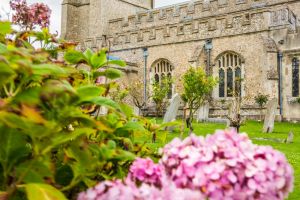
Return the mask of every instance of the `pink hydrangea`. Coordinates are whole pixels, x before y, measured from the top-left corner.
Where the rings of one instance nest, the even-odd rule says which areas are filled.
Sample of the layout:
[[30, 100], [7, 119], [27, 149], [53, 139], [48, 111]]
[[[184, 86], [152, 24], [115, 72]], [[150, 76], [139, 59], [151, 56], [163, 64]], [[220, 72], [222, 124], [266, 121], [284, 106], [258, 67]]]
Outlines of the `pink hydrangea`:
[[165, 146], [162, 150], [162, 157], [159, 164], [155, 164], [150, 158], [144, 159], [138, 158], [131, 167], [127, 178], [125, 182], [119, 181], [101, 183], [94, 188], [90, 189], [86, 192], [80, 194], [78, 200], [108, 200], [112, 199], [119, 200], [154, 200], [158, 199], [163, 200], [199, 200], [203, 199], [218, 200], [222, 199], [239, 200], [245, 200], [249, 199], [264, 200], [266, 199], [279, 200], [286, 198], [293, 188], [293, 171], [283, 154], [267, 146], [258, 146], [252, 143], [246, 134], [239, 134], [233, 130], [229, 131], [217, 131], [215, 134], [204, 137], [192, 135], [182, 141], [177, 138]]
[[134, 181], [154, 185], [158, 187], [160, 187], [162, 183], [161, 182], [162, 174], [163, 170], [161, 165], [160, 164], [156, 164], [149, 158], [144, 159], [140, 158], [137, 158], [133, 163], [130, 168], [129, 172], [128, 177], [129, 178]]
[[209, 135], [205, 138], [192, 135], [184, 140], [175, 139], [170, 143], [166, 145], [162, 151], [163, 155], [160, 162], [164, 167], [167, 174], [175, 183], [179, 188], [189, 188], [195, 190], [199, 190], [210, 199], [234, 199], [238, 200], [245, 199], [271, 199], [273, 200], [286, 198], [293, 187], [293, 171], [283, 154], [269, 147], [259, 146], [253, 144], [245, 134], [239, 134], [233, 130], [229, 131], [218, 131], [213, 135]]
[[164, 185], [160, 188], [150, 185], [144, 183], [138, 188], [135, 183], [127, 179], [127, 181], [123, 183], [123, 182], [119, 180], [110, 182], [106, 181], [99, 184], [93, 188], [91, 188], [85, 192], [79, 194], [78, 200], [204, 200], [204, 198], [199, 191], [193, 191], [189, 189], [181, 189], [176, 187], [174, 183], [167, 180], [163, 181]]

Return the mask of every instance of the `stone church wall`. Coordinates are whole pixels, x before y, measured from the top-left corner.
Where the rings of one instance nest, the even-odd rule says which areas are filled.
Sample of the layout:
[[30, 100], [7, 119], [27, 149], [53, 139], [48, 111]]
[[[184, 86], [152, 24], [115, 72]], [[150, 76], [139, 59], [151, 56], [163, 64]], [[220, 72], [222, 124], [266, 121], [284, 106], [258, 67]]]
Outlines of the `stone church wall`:
[[[213, 75], [218, 78], [218, 66], [215, 59], [224, 52], [234, 52], [243, 58], [242, 73], [242, 93], [243, 97], [242, 114], [250, 118], [257, 117], [260, 113], [258, 107], [255, 103], [254, 98], [258, 93], [269, 95], [269, 99], [278, 97], [278, 84], [279, 80], [278, 69], [278, 52], [283, 52], [283, 115], [285, 119], [300, 119], [300, 108], [299, 104], [292, 103], [291, 92], [292, 67], [291, 61], [294, 56], [300, 57], [300, 23], [298, 15], [300, 15], [300, 1], [292, 0], [224, 0], [198, 1], [194, 1], [156, 9], [146, 10], [139, 6], [151, 7], [152, 1], [131, 0], [131, 3], [140, 5], [133, 6], [127, 2], [114, 0], [115, 4], [110, 0], [89, 0], [99, 3], [100, 9], [92, 8], [85, 5], [80, 7], [81, 10], [71, 8], [65, 12], [72, 14], [64, 14], [67, 19], [72, 21], [71, 25], [62, 24], [67, 27], [66, 35], [76, 39], [80, 42], [83, 49], [87, 48], [98, 49], [104, 46], [109, 47], [112, 55], [133, 63], [138, 73], [122, 79], [128, 83], [135, 77], [143, 77], [144, 60], [143, 49], [147, 47], [149, 54], [147, 61], [148, 84], [150, 82], [153, 63], [160, 59], [166, 59], [175, 67], [171, 75], [175, 80], [173, 92], [180, 92], [182, 88], [181, 77], [190, 65], [205, 67], [208, 58], [203, 48], [207, 39], [211, 39], [213, 47], [211, 54], [211, 62]], [[212, 94], [213, 98], [210, 109], [210, 115], [215, 117], [226, 115], [226, 108], [230, 99], [219, 98], [217, 86]], [[89, 18], [89, 23], [84, 23], [85, 18]], [[142, 5], [141, 1], [147, 3]]]

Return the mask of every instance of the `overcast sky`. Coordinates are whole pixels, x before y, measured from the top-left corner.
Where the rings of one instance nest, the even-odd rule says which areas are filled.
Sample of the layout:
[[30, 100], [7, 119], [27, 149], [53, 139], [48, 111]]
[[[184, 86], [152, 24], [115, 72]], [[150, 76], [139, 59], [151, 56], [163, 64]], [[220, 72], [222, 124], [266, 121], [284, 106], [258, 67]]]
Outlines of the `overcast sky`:
[[[51, 32], [53, 32], [60, 31], [61, 11], [61, 5], [62, 0], [27, 0], [28, 4], [39, 2], [41, 2], [45, 3], [51, 8], [52, 12], [51, 16], [50, 27]], [[184, 2], [188, 0], [155, 0], [155, 5], [156, 7], [160, 7], [169, 5]], [[9, 12], [9, 0], [0, 0], [0, 16], [1, 14], [2, 18], [5, 18], [5, 13], [8, 12]]]

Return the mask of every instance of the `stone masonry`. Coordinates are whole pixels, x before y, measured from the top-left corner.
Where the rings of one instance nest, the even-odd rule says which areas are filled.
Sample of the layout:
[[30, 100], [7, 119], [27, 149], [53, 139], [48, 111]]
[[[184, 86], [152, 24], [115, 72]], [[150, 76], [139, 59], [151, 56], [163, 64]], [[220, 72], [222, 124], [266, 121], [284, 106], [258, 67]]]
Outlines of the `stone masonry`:
[[[236, 56], [243, 81], [241, 86], [243, 100], [242, 115], [251, 118], [257, 118], [259, 114], [258, 105], [255, 104], [254, 97], [259, 93], [269, 95], [269, 99], [282, 97], [281, 107], [283, 120], [300, 120], [300, 104], [295, 103], [297, 96], [293, 95], [292, 89], [297, 83], [299, 88], [300, 81], [295, 81], [295, 77], [299, 79], [299, 70], [293, 71], [293, 60], [300, 59], [300, 0], [208, 0], [190, 1], [185, 3], [154, 9], [154, 4], [152, 0], [64, 0], [62, 4], [62, 35], [64, 39], [77, 41], [82, 50], [89, 48], [96, 50], [105, 47], [109, 48], [110, 54], [126, 61], [135, 67], [137, 75], [128, 74], [127, 81], [143, 76], [143, 70], [145, 63], [143, 53], [146, 48], [149, 53], [147, 61], [148, 83], [152, 80], [157, 70], [153, 68], [162, 60], [172, 67], [171, 75], [175, 80], [173, 88], [173, 94], [181, 92], [181, 76], [189, 66], [199, 66], [206, 67], [207, 73], [211, 73], [214, 77], [219, 77], [221, 62], [234, 63], [230, 55]], [[220, 85], [214, 89], [212, 96], [213, 100], [210, 104], [210, 117], [222, 116], [226, 114], [231, 97], [220, 97], [219, 90]], [[204, 47], [208, 40], [212, 42], [212, 48], [209, 55]], [[226, 77], [225, 82], [226, 88], [231, 86]], [[223, 56], [229, 54], [228, 60], [222, 61]], [[280, 113], [280, 106], [278, 102], [277, 117]], [[279, 88], [280, 78], [282, 84]], [[166, 68], [162, 68], [164, 73]]]

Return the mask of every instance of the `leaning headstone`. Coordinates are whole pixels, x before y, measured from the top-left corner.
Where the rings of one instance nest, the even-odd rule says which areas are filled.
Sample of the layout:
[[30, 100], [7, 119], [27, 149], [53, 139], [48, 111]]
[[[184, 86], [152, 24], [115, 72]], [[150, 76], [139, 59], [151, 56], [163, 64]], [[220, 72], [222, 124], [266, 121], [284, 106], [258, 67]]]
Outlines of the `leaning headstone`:
[[275, 98], [268, 102], [265, 117], [263, 131], [265, 133], [272, 133], [274, 128], [274, 124], [275, 118], [278, 102], [276, 98]]
[[237, 102], [233, 100], [229, 103], [228, 113], [228, 117], [231, 119], [235, 119], [237, 114], [237, 109], [236, 111], [237, 107]]
[[[169, 106], [167, 109], [167, 110], [164, 116], [163, 122], [166, 123], [171, 122], [175, 120], [176, 120], [177, 115], [179, 108], [181, 99], [179, 95], [179, 94], [176, 93], [172, 98]], [[174, 128], [170, 127], [169, 130]]]
[[106, 107], [102, 106], [100, 108], [99, 114], [100, 116], [104, 116], [108, 114], [108, 109]]
[[141, 114], [141, 110], [136, 106], [133, 107], [133, 112], [135, 116], [140, 116]]
[[203, 122], [207, 120], [209, 116], [209, 104], [207, 103], [205, 104], [199, 108], [199, 109], [197, 113], [197, 122]]
[[290, 131], [288, 136], [286, 140], [286, 143], [293, 143], [294, 136], [293, 132]]

